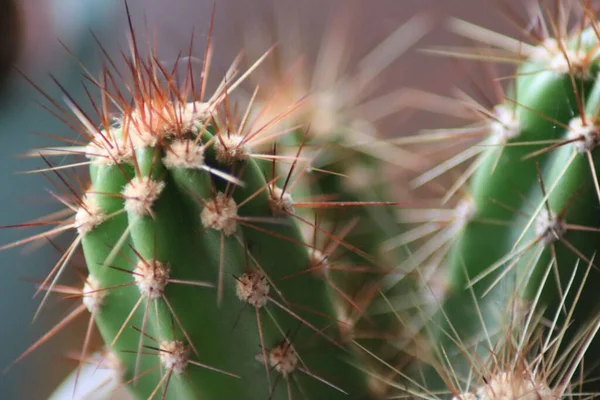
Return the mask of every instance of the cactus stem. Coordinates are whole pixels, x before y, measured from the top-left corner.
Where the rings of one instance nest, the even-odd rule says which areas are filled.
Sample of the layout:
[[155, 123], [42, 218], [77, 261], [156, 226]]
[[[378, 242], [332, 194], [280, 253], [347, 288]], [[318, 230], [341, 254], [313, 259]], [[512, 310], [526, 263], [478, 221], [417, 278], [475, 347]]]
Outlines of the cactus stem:
[[[48, 155], [70, 154], [87, 156], [92, 187], [80, 198], [70, 186], [66, 192], [72, 220], [49, 221], [76, 229], [78, 236], [63, 256], [48, 290], [61, 289], [55, 283], [80, 241], [91, 277], [80, 294], [82, 298], [77, 315], [89, 309], [107, 346], [106, 358], [113, 350], [122, 362], [129, 383], [139, 381], [130, 388], [137, 397], [153, 397], [160, 392], [163, 398], [222, 398], [227, 390], [258, 399], [265, 388], [260, 378], [264, 371], [253, 359], [259, 339], [266, 371], [274, 370], [287, 382], [289, 399], [299, 391], [305, 398], [339, 396], [319, 381], [345, 394], [337, 385], [338, 380], [351, 394], [365, 395], [366, 386], [344, 359], [354, 356], [339, 337], [335, 297], [328, 285], [351, 302], [344, 286], [328, 282], [332, 266], [331, 253], [341, 245], [368, 258], [367, 253], [343, 241], [358, 219], [348, 222], [340, 235], [328, 234], [329, 243], [315, 260], [316, 247], [305, 242], [296, 219], [286, 217], [297, 211], [290, 193], [294, 182], [277, 191], [274, 180], [267, 183], [263, 160], [297, 165], [301, 156], [261, 154], [259, 147], [281, 139], [284, 134], [297, 131], [299, 126], [274, 131], [274, 126], [301, 106], [299, 101], [265, 123], [248, 120], [250, 109], [236, 128], [236, 118], [229, 118], [228, 95], [268, 56], [270, 50], [236, 80], [238, 59], [233, 64], [213, 97], [203, 100], [206, 72], [202, 78], [199, 101], [187, 102], [189, 94], [197, 95], [193, 84], [186, 75], [185, 89], [179, 89], [178, 76], [162, 67], [154, 53], [142, 56], [132, 29], [130, 33], [131, 60], [125, 59], [127, 73], [120, 73], [110, 59], [100, 79], [88, 78], [100, 89], [103, 104], [91, 102], [97, 115], [85, 116], [83, 108], [67, 100], [70, 113], [56, 104], [58, 114], [92, 146], [69, 141], [69, 148], [47, 150]], [[315, 348], [306, 353], [306, 364], [285, 334], [298, 327], [300, 340]], [[192, 365], [238, 378], [227, 370], [239, 370], [246, 380], [240, 383], [195, 370]], [[280, 282], [278, 278], [314, 268], [325, 272], [325, 280], [307, 273], [292, 281]], [[311, 203], [314, 208], [345, 208], [353, 206], [349, 201]], [[212, 287], [217, 285], [217, 310], [211, 302], [215, 295], [181, 285]], [[124, 114], [115, 122], [108, 115], [109, 103]], [[335, 385], [308, 369], [308, 364], [335, 380]], [[86, 335], [80, 366], [87, 357], [90, 329]], [[207, 70], [212, 51], [210, 37], [203, 68]], [[27, 241], [33, 241], [57, 234], [63, 230], [52, 230]], [[241, 307], [238, 330], [231, 329], [237, 309]], [[248, 304], [255, 309], [259, 334], [253, 316], [247, 312]], [[361, 202], [358, 206], [393, 204], [381, 202]], [[253, 263], [258, 273], [243, 263], [244, 256]], [[225, 279], [225, 267], [238, 282]], [[102, 129], [91, 126], [99, 116]], [[279, 389], [270, 393], [277, 399], [283, 392]], [[284, 341], [272, 348], [267, 347], [285, 337]], [[124, 93], [115, 87], [125, 85]], [[326, 232], [314, 223], [315, 230]], [[148, 347], [148, 339], [157, 343]], [[127, 82], [113, 82], [126, 77]]]

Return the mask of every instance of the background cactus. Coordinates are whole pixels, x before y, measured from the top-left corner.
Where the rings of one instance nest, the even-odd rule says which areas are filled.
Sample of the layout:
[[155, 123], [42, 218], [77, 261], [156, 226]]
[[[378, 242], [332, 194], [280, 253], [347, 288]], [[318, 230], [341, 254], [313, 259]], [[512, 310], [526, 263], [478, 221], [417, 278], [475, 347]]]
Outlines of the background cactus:
[[[257, 104], [261, 119], [267, 121], [283, 109], [291, 101], [301, 101], [302, 105], [276, 127], [291, 130], [277, 145], [276, 153], [291, 158], [295, 157], [299, 145], [306, 159], [293, 164], [279, 163], [275, 168], [288, 179], [279, 181], [295, 202], [297, 210], [305, 221], [318, 221], [319, 230], [305, 224], [304, 239], [318, 248], [329, 269], [329, 285], [342, 300], [337, 305], [337, 317], [348, 324], [345, 333], [391, 363], [399, 363], [406, 355], [390, 344], [391, 339], [404, 336], [405, 327], [387, 313], [376, 314], [371, 308], [386, 275], [392, 270], [402, 278], [404, 274], [395, 269], [407, 256], [406, 247], [385, 248], [386, 239], [399, 235], [403, 230], [396, 217], [397, 207], [384, 206], [392, 197], [393, 189], [383, 171], [391, 168], [413, 170], [423, 163], [423, 158], [391, 145], [376, 126], [381, 120], [405, 110], [405, 105], [399, 101], [388, 101], [402, 96], [402, 90], [384, 88], [384, 94], [377, 95], [379, 87], [386, 83], [379, 75], [398, 64], [401, 55], [422, 38], [431, 28], [431, 19], [424, 14], [418, 14], [403, 24], [356, 62], [356, 68], [348, 67], [347, 60], [355, 50], [341, 38], [356, 36], [349, 12], [339, 10], [328, 18], [329, 23], [317, 53], [315, 65], [307, 65], [308, 52], [302, 40], [303, 32], [291, 17], [290, 6], [278, 5], [273, 12], [279, 15], [274, 25], [252, 30], [253, 34], [244, 36], [244, 48], [257, 54], [272, 43], [279, 44], [255, 75], [251, 76], [252, 87], [258, 86], [262, 89], [248, 96]], [[382, 368], [382, 364], [367, 357], [363, 361], [371, 372]], [[388, 387], [375, 380], [370, 380], [372, 390], [384, 395]], [[415, 291], [407, 279], [395, 287], [395, 292]], [[350, 246], [342, 246], [326, 232], [331, 232], [342, 238]], [[266, 176], [275, 174], [274, 166], [265, 161]], [[325, 214], [319, 207], [335, 208]]]
[[[462, 93], [462, 102], [481, 116], [482, 122], [457, 130], [438, 131], [401, 142], [455, 140], [476, 137], [478, 141], [417, 179], [416, 184], [423, 184], [459, 165], [471, 162], [443, 200], [447, 201], [458, 193], [461, 197], [454, 211], [452, 236], [434, 238], [422, 248], [437, 251], [417, 252], [416, 265], [434, 257], [446, 277], [447, 292], [437, 300], [440, 308], [425, 330], [430, 340], [429, 356], [436, 360], [432, 370], [417, 364], [412, 374], [420, 377], [422, 394], [448, 389], [457, 398], [495, 399], [500, 398], [570, 398], [598, 392], [594, 379], [597, 355], [597, 292], [594, 288], [597, 272], [594, 261], [596, 251], [598, 186], [594, 154], [596, 136], [598, 39], [596, 13], [590, 2], [558, 2], [553, 5], [532, 3], [534, 30], [521, 26], [528, 42], [512, 39], [460, 20], [451, 21], [451, 29], [479, 43], [484, 47], [433, 51], [442, 54], [484, 60], [500, 60], [518, 65], [512, 82], [506, 89], [494, 82], [499, 103], [489, 107]], [[547, 337], [556, 335], [552, 355], [548, 354], [550, 339], [545, 339], [542, 346], [523, 332], [536, 323], [549, 325]], [[497, 350], [511, 347], [518, 342], [518, 351], [508, 356]], [[537, 364], [541, 361], [554, 364], [555, 375]], [[524, 374], [530, 383], [527, 390], [522, 382]]]

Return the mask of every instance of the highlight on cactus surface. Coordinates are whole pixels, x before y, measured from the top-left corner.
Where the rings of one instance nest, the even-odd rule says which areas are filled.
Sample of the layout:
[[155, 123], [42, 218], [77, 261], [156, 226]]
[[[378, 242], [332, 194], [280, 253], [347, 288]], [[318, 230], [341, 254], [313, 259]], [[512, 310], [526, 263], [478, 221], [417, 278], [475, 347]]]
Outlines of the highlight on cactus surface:
[[[167, 68], [153, 47], [138, 40], [128, 8], [130, 54], [117, 61], [99, 44], [107, 66], [98, 77], [85, 72], [89, 104], [79, 104], [64, 90], [64, 104], [47, 96], [49, 110], [80, 136], [51, 148], [34, 149], [27, 155], [40, 158], [53, 195], [65, 210], [9, 228], [44, 230], [0, 249], [51, 243], [61, 255], [49, 274], [37, 284], [41, 299], [36, 318], [46, 307], [50, 296], [61, 295], [76, 306], [14, 362], [20, 361], [76, 320], [87, 317], [87, 329], [77, 353], [69, 355], [78, 365], [53, 398], [107, 399], [122, 396], [143, 399], [368, 399], [545, 400], [598, 398], [600, 299], [594, 286], [599, 272], [596, 253], [600, 224], [600, 185], [595, 164], [598, 141], [600, 28], [593, 1], [528, 2], [529, 20], [502, 2], [519, 33], [514, 39], [461, 20], [450, 20], [449, 29], [472, 42], [466, 47], [427, 49], [432, 55], [467, 59], [483, 65], [484, 86], [470, 75], [475, 94], [460, 89], [456, 98], [407, 88], [367, 100], [374, 78], [429, 29], [427, 16], [416, 16], [365, 56], [356, 69], [344, 69], [344, 19], [335, 20], [312, 69], [305, 69], [292, 24], [268, 39], [245, 44], [249, 54], [237, 57], [216, 85], [210, 84], [214, 17], [213, 12], [200, 72], [195, 70], [190, 53]], [[413, 107], [466, 119], [467, 127], [426, 130], [414, 136], [384, 140], [375, 123], [410, 98]], [[392, 181], [380, 178], [385, 165], [420, 173], [410, 184], [414, 187], [436, 184], [448, 188], [441, 198], [409, 205], [393, 198]], [[73, 270], [81, 277], [76, 287], [62, 283]], [[57, 239], [70, 233], [74, 238], [64, 250]], [[78, 252], [83, 251], [85, 266], [75, 265]], [[94, 346], [97, 329], [104, 347]]]

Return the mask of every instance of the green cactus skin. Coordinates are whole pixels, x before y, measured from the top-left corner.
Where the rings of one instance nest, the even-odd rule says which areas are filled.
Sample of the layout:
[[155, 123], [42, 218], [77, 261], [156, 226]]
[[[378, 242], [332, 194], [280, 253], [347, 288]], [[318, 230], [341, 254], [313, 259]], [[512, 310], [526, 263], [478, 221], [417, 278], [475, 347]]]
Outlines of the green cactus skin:
[[[512, 232], [522, 228], [512, 211], [523, 208], [525, 201], [518, 193], [527, 193], [538, 184], [536, 169], [536, 163], [544, 163], [544, 156], [525, 161], [521, 159], [537, 149], [523, 146], [506, 146], [499, 158], [497, 146], [484, 155], [484, 160], [472, 180], [470, 193], [475, 212], [457, 242], [449, 257], [449, 274], [450, 286], [445, 308], [449, 318], [456, 326], [468, 330], [465, 334], [458, 332], [459, 336], [472, 336], [475, 332], [467, 333], [471, 326], [467, 321], [478, 320], [476, 310], [480, 310], [483, 315], [490, 316], [490, 331], [495, 331], [495, 303], [504, 304], [515, 289], [510, 286], [510, 275], [490, 291], [490, 287], [503, 271], [499, 269], [478, 282], [473, 288], [477, 304], [473, 303], [472, 293], [464, 287], [508, 254], [512, 248]], [[520, 83], [515, 101], [518, 105], [515, 116], [521, 128], [516, 136], [508, 143], [517, 143], [523, 141], [537, 141], [561, 138], [553, 124], [539, 115], [552, 115], [558, 120], [567, 120], [574, 111], [572, 105], [576, 104], [574, 95], [569, 96], [571, 84], [568, 76], [557, 75], [553, 72], [544, 72], [531, 81], [530, 86]], [[507, 222], [507, 227], [478, 222], [477, 220]], [[540, 90], [533, 90], [528, 88], [537, 86]], [[531, 68], [542, 68], [535, 65]]]

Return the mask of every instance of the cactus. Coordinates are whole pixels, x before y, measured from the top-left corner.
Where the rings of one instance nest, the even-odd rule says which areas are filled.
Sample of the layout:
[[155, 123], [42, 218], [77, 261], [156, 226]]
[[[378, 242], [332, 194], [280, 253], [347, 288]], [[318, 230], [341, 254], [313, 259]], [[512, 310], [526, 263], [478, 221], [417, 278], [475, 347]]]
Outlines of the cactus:
[[[144, 56], [130, 22], [131, 56], [125, 63], [126, 72], [118, 70], [113, 60], [106, 58], [107, 69], [98, 77], [85, 76], [92, 86], [100, 91], [100, 101], [91, 100], [91, 114], [64, 92], [67, 109], [48, 97], [54, 112], [81, 136], [79, 140], [67, 141], [67, 145], [31, 151], [30, 156], [40, 155], [46, 166], [41, 170], [55, 187], [54, 197], [67, 208], [64, 212], [17, 227], [56, 227], [3, 247], [7, 249], [55, 237], [70, 229], [76, 236], [47, 277], [39, 284], [39, 292], [45, 292], [37, 314], [42, 310], [51, 294], [67, 294], [79, 305], [17, 360], [22, 359], [80, 316], [89, 314], [88, 326], [73, 383], [75, 394], [90, 352], [94, 324], [98, 329], [107, 348], [95, 365], [104, 366], [108, 357], [117, 364], [115, 377], [137, 398], [191, 398], [342, 398], [369, 395], [369, 376], [361, 370], [359, 352], [351, 343], [354, 324], [341, 310], [357, 305], [332, 276], [335, 249], [358, 255], [360, 262], [372, 262], [370, 255], [346, 239], [348, 225], [338, 233], [296, 211], [303, 205], [312, 208], [383, 207], [398, 204], [390, 201], [365, 202], [346, 198], [295, 203], [288, 191], [293, 184], [313, 194], [313, 183], [304, 183], [303, 173], [293, 177], [294, 166], [304, 163], [303, 144], [291, 138], [286, 147], [296, 148], [291, 155], [272, 154], [262, 150], [302, 132], [276, 126], [303, 104], [291, 103], [265, 119], [270, 103], [251, 103], [240, 115], [233, 112], [230, 97], [235, 90], [270, 54], [262, 54], [245, 72], [239, 73], [237, 59], [209, 99], [205, 83], [212, 49], [210, 34], [200, 82], [196, 80], [189, 60], [183, 77], [164, 67], [153, 52]], [[84, 252], [86, 268], [79, 288], [60, 283], [80, 247]], [[55, 166], [50, 159], [67, 155], [86, 157], [84, 162]], [[89, 182], [83, 183], [67, 169], [82, 166], [89, 168]], [[308, 238], [307, 231], [325, 239], [329, 246]], [[377, 224], [367, 227], [375, 234], [382, 235]], [[279, 165], [285, 161], [292, 165], [291, 169]], [[113, 107], [119, 112], [116, 118], [110, 113]]]
[[[475, 137], [477, 142], [415, 179], [417, 185], [424, 184], [463, 164], [470, 162], [444, 198], [445, 203], [460, 195], [455, 207], [446, 211], [432, 210], [428, 213], [450, 221], [446, 228], [421, 247], [408, 262], [412, 267], [422, 269], [425, 263], [432, 262], [445, 277], [445, 293], [436, 298], [437, 310], [433, 318], [424, 322], [423, 335], [428, 338], [421, 349], [427, 362], [414, 364], [407, 375], [418, 381], [423, 396], [445, 390], [462, 399], [539, 398], [571, 398], [599, 392], [594, 378], [599, 346], [596, 338], [599, 298], [594, 287], [598, 272], [594, 259], [597, 247], [599, 186], [595, 167], [600, 88], [597, 83], [599, 38], [595, 12], [590, 2], [556, 2], [552, 7], [543, 2], [532, 3], [533, 19], [538, 24], [532, 32], [520, 26], [532, 43], [512, 39], [460, 20], [450, 21], [451, 30], [480, 43], [483, 47], [446, 50], [433, 49], [433, 53], [488, 61], [499, 60], [518, 65], [512, 82], [506, 89], [495, 80], [493, 89], [499, 103], [489, 108], [463, 93], [456, 109], [470, 108], [477, 122], [462, 129], [435, 131], [397, 141], [403, 144], [445, 140], [458, 142]], [[543, 330], [542, 321], [547, 321], [551, 328], [541, 335], [541, 342], [529, 336], [536, 329]], [[435, 231], [430, 220], [417, 231], [425, 235]], [[524, 375], [530, 384], [528, 396], [522, 393]], [[503, 356], [502, 349], [513, 348], [516, 342], [519, 347], [509, 356]], [[549, 363], [555, 369], [549, 370], [540, 363]], [[571, 386], [571, 378], [580, 384]], [[519, 360], [526, 360], [519, 369]]]

